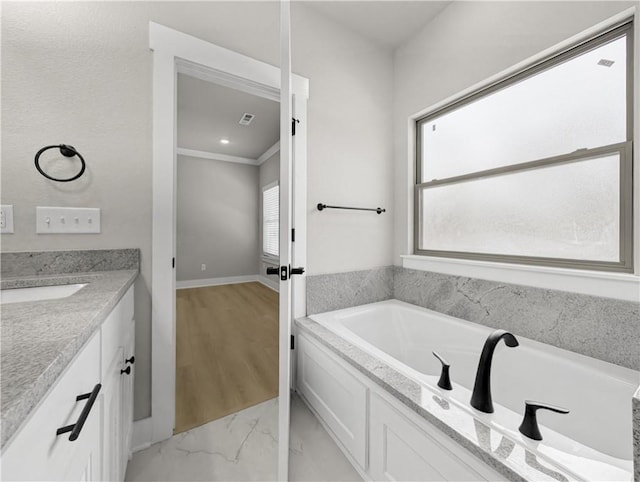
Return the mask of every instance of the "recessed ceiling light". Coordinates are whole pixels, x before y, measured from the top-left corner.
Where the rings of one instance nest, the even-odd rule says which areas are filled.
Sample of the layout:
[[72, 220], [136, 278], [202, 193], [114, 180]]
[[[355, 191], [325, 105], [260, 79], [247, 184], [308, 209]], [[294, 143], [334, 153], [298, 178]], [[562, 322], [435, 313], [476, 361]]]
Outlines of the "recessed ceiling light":
[[229, 144], [230, 141], [228, 139], [224, 138], [222, 139], [220, 139], [220, 143], [223, 144]]

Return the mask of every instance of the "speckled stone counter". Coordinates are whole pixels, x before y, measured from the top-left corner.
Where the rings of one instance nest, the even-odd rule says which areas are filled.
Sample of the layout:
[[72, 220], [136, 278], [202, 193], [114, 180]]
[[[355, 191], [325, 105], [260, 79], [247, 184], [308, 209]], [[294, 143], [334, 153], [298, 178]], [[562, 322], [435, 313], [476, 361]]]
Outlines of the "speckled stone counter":
[[[0, 446], [5, 444], [47, 392], [77, 353], [99, 327], [133, 283], [138, 274], [137, 258], [139, 250], [117, 250], [134, 252], [136, 259], [130, 258], [125, 266], [132, 269], [123, 269], [111, 271], [72, 272], [56, 274], [46, 270], [38, 270], [35, 264], [31, 265], [32, 272], [26, 276], [2, 277], [2, 289], [78, 283], [88, 284], [70, 297], [58, 299], [4, 304], [0, 306], [1, 313], [0, 332], [1, 336], [0, 353], [1, 362], [0, 375], [1, 431]], [[60, 263], [58, 269], [64, 271], [92, 267], [72, 257], [62, 256], [72, 263]], [[114, 266], [104, 260], [93, 267], [109, 267]], [[20, 253], [21, 259], [30, 259], [28, 254]], [[103, 256], [109, 257], [109, 253], [103, 252]], [[36, 275], [43, 272], [49, 273], [45, 275]], [[95, 260], [101, 257], [93, 254]], [[3, 252], [3, 265], [6, 258]]]
[[640, 386], [635, 393], [633, 399], [633, 430], [634, 452], [634, 479], [636, 482], [640, 482]]
[[[554, 481], [582, 480], [581, 476], [550, 460], [536, 455], [536, 442], [517, 441], [486, 424], [480, 419], [473, 417], [469, 413], [440, 397], [429, 389], [394, 369], [379, 359], [367, 353], [321, 325], [309, 318], [296, 319], [297, 332], [310, 336], [325, 346], [401, 402], [509, 480]], [[636, 466], [636, 481], [638, 479]], [[638, 410], [638, 403], [634, 408]]]

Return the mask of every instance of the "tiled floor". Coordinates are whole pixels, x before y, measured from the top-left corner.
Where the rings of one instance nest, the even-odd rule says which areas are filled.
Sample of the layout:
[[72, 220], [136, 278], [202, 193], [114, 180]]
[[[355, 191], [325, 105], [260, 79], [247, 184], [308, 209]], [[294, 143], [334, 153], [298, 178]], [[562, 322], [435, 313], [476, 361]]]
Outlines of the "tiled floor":
[[[129, 463], [125, 481], [263, 481], [276, 479], [277, 465], [277, 399], [273, 399], [175, 436], [168, 440], [154, 445], [135, 454]], [[291, 408], [290, 464], [289, 479], [293, 481], [361, 481], [359, 476], [315, 417], [298, 397], [293, 396]]]

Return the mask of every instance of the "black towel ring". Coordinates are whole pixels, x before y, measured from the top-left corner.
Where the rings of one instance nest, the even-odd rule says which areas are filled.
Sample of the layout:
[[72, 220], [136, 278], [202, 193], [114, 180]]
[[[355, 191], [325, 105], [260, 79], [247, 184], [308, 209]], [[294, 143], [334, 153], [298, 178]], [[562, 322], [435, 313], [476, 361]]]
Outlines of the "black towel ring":
[[[54, 145], [46, 146], [39, 150], [35, 156], [35, 166], [39, 173], [48, 179], [58, 182], [69, 182], [77, 179], [82, 176], [85, 171], [86, 166], [85, 161], [81, 154], [72, 146], [61, 144], [59, 145]], [[59, 148], [61, 154], [66, 157], [78, 156], [81, 162], [81, 169], [76, 175], [70, 178], [64, 179], [55, 178], [45, 173], [40, 167], [39, 162], [40, 155], [45, 151], [53, 148]]]

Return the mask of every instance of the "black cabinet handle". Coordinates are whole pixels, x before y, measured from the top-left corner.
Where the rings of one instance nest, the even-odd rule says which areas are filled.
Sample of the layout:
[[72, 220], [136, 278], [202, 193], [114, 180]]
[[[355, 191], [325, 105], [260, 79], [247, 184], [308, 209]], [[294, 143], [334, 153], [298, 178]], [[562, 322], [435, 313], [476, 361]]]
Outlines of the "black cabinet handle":
[[441, 362], [442, 366], [441, 375], [437, 385], [441, 388], [445, 390], [452, 390], [452, 386], [449, 372], [450, 364], [436, 352], [432, 352], [435, 357]]
[[537, 410], [542, 409], [562, 414], [568, 414], [569, 410], [559, 407], [528, 400], [525, 400], [525, 412], [523, 420], [518, 430], [524, 435], [534, 440], [542, 440], [543, 438], [540, 432], [537, 420]]
[[121, 369], [120, 372], [121, 374], [125, 374], [129, 375], [131, 372], [131, 367], [130, 365], [125, 368], [126, 369]]
[[75, 441], [78, 437], [94, 404], [101, 389], [101, 384], [97, 384], [90, 393], [80, 395], [76, 397], [76, 401], [88, 399], [76, 423], [57, 429], [56, 436], [69, 432], [70, 432], [69, 441]]
[[135, 356], [131, 356], [130, 358], [125, 360], [125, 363], [132, 364], [132, 366], [135, 362]]

